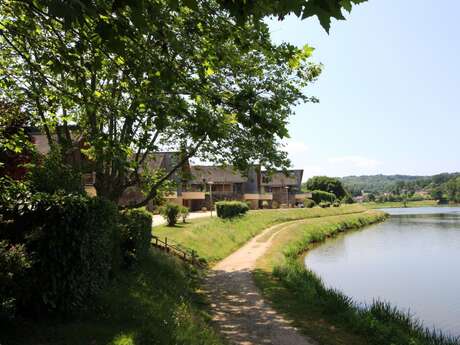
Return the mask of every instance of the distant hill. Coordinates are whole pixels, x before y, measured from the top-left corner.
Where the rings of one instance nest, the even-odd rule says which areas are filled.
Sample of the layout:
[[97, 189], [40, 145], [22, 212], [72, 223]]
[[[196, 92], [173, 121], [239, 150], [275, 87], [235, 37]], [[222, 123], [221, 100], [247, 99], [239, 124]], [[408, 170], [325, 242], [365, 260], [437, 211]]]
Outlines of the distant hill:
[[340, 179], [347, 190], [351, 192], [354, 196], [361, 194], [361, 191], [378, 194], [393, 192], [402, 188], [409, 188], [413, 190], [430, 190], [440, 186], [450, 180], [459, 176], [460, 176], [459, 172], [455, 173], [443, 173], [431, 176], [394, 175], [373, 175], [351, 176], [344, 177]]

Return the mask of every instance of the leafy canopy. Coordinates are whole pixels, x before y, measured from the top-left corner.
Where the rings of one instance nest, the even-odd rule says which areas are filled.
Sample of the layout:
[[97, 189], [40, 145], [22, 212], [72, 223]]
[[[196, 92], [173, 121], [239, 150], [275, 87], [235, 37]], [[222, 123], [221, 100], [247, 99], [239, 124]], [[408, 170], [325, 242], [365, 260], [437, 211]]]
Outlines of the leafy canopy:
[[[342, 19], [341, 8], [348, 10], [360, 0], [261, 1], [257, 2], [233, 1], [125, 0], [121, 1], [91, 0], [70, 1], [46, 0], [25, 1], [3, 0], [0, 5], [0, 98], [21, 106], [30, 116], [30, 121], [44, 130], [50, 143], [63, 147], [63, 152], [79, 150], [83, 158], [73, 163], [95, 173], [97, 194], [117, 201], [127, 188], [149, 181], [145, 199], [133, 206], [142, 206], [155, 197], [160, 187], [193, 156], [219, 163], [231, 164], [244, 171], [253, 162], [268, 167], [287, 167], [289, 162], [279, 143], [288, 136], [286, 125], [294, 104], [317, 99], [304, 95], [304, 88], [321, 74], [321, 66], [309, 62], [313, 49], [307, 46], [299, 48], [289, 44], [276, 45], [271, 41], [268, 28], [262, 19], [268, 15], [283, 17], [292, 12], [304, 18], [316, 15], [327, 30], [331, 17]], [[152, 178], [143, 176], [150, 153], [160, 150], [175, 150], [179, 158], [169, 170]], [[85, 140], [84, 145], [74, 140], [76, 136]], [[83, 167], [81, 161], [90, 162]]]

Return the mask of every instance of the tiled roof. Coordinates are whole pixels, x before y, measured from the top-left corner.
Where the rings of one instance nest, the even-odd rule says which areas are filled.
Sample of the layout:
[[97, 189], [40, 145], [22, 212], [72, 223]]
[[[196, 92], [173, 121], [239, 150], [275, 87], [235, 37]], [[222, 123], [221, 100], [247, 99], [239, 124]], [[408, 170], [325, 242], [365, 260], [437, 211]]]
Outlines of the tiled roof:
[[226, 167], [218, 166], [191, 166], [191, 173], [192, 177], [190, 183], [193, 184], [202, 184], [204, 179], [207, 183], [211, 181], [215, 183], [243, 183], [247, 181], [247, 178], [230, 166]]
[[262, 172], [262, 186], [280, 187], [281, 186], [300, 186], [302, 180], [303, 170], [287, 170], [288, 176], [283, 172], [277, 171], [270, 175], [265, 171]]

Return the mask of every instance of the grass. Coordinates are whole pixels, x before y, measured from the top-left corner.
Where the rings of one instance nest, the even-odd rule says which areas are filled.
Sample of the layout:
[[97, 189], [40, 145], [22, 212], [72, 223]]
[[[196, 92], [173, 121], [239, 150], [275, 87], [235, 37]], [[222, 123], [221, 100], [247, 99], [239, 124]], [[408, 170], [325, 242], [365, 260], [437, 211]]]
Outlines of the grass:
[[380, 208], [393, 208], [414, 207], [429, 207], [438, 206], [438, 202], [435, 200], [424, 200], [420, 201], [408, 201], [404, 207], [404, 202], [385, 202], [381, 203], [377, 202], [371, 202], [363, 203], [362, 205], [369, 208], [373, 209]]
[[368, 344], [379, 345], [459, 345], [456, 340], [427, 329], [409, 315], [401, 312], [387, 303], [377, 302], [365, 307], [360, 306], [337, 290], [326, 288], [320, 278], [305, 268], [299, 257], [308, 249], [332, 236], [347, 230], [360, 228], [384, 219], [384, 214], [374, 209], [364, 213], [329, 217], [322, 219], [313, 219], [288, 226], [276, 236], [270, 250], [257, 263], [257, 269], [254, 274], [256, 283], [265, 297], [271, 301], [275, 308], [288, 315], [303, 332], [314, 339], [320, 344], [329, 345], [349, 344], [360, 345]]
[[209, 320], [200, 297], [194, 292], [199, 282], [199, 273], [175, 259], [153, 249], [147, 260], [137, 269], [120, 275], [95, 304], [94, 310], [82, 315], [77, 319], [65, 321], [61, 320], [0, 322], [0, 345], [30, 345], [34, 344], [61, 345], [79, 345], [83, 344], [96, 345], [157, 345], [182, 344], [219, 345], [223, 344], [219, 336], [209, 325]]
[[166, 237], [173, 242], [196, 251], [199, 256], [211, 263], [221, 260], [243, 245], [251, 238], [270, 226], [296, 220], [303, 219], [331, 216], [341, 214], [361, 213], [367, 209], [359, 205], [348, 205], [343, 207], [320, 209], [322, 208], [302, 209], [283, 209], [250, 211], [245, 216], [236, 218], [231, 220], [223, 220], [216, 217], [211, 219], [207, 218], [193, 220], [185, 224], [179, 224], [175, 227], [161, 226], [153, 228], [153, 233], [161, 238]]

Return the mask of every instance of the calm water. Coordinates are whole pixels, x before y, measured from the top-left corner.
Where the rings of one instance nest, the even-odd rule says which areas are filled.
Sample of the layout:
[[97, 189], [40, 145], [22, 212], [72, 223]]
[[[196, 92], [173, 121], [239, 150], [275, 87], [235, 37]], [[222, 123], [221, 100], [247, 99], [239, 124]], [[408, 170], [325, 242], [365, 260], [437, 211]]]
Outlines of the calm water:
[[376, 299], [388, 301], [402, 310], [409, 311], [422, 321], [429, 327], [435, 327], [452, 336], [460, 336], [460, 208], [423, 208], [385, 209], [391, 216], [386, 222], [340, 236], [325, 243], [309, 252], [305, 258], [305, 265], [320, 276], [327, 286], [337, 288], [360, 303], [369, 303]]

